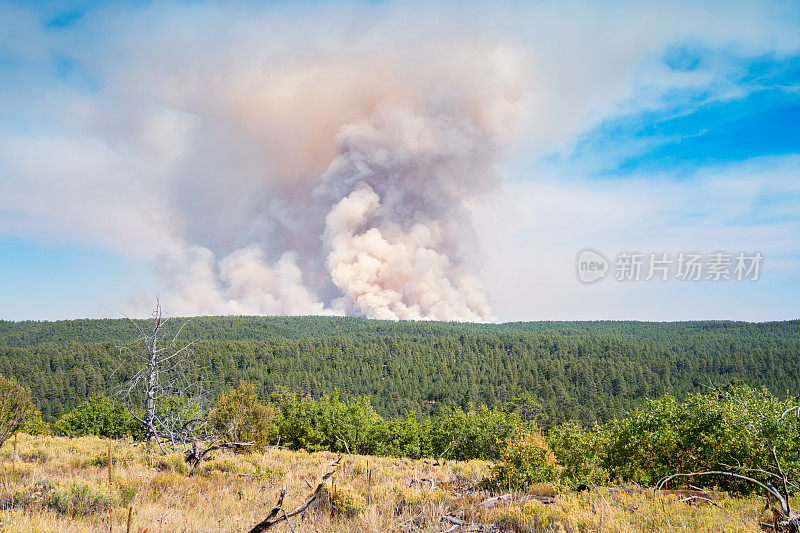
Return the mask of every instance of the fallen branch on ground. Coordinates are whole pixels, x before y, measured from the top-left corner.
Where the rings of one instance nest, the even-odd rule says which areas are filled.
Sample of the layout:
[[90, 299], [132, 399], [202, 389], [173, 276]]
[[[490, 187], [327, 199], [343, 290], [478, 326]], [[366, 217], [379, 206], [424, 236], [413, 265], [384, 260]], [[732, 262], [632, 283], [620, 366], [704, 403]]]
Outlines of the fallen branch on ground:
[[775, 519], [776, 525], [783, 530], [793, 533], [800, 531], [800, 514], [793, 514], [791, 510], [788, 489], [789, 484], [777, 458], [774, 447], [773, 452], [780, 476], [784, 481], [784, 494], [771, 484], [763, 482], [751, 477], [727, 471], [706, 471], [674, 474], [660, 480], [656, 486], [656, 490], [660, 501], [662, 492], [669, 481], [682, 477], [687, 478], [711, 475], [730, 477], [753, 484], [762, 489], [780, 505], [780, 509], [771, 508]]
[[215, 450], [224, 449], [241, 450], [254, 445], [254, 442], [243, 443], [235, 442], [230, 443], [224, 442], [212, 445], [205, 449], [198, 448], [196, 440], [192, 444], [192, 448], [185, 451], [184, 456], [185, 461], [191, 466], [193, 471], [197, 468], [202, 461], [205, 460], [207, 455]]
[[492, 506], [496, 503], [504, 501], [508, 501], [513, 498], [513, 494], [510, 493], [499, 496], [489, 498], [480, 503], [475, 507], [482, 508], [487, 508]]
[[277, 503], [267, 517], [261, 522], [253, 527], [249, 533], [260, 533], [269, 529], [282, 521], [286, 521], [291, 531], [295, 532], [288, 519], [304, 512], [318, 497], [327, 480], [335, 473], [337, 468], [341, 463], [342, 455], [328, 465], [334, 468], [324, 475], [314, 491], [303, 504], [291, 511], [286, 511], [283, 507], [283, 500], [286, 492], [285, 485], [282, 489]]

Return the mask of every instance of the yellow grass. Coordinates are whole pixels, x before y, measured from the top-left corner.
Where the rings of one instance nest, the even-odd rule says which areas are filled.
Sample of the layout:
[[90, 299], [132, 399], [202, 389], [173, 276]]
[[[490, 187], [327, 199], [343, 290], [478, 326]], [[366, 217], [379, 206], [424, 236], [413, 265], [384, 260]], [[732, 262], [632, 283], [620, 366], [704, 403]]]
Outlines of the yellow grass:
[[[141, 447], [122, 441], [112, 442], [113, 483], [108, 487], [108, 441], [98, 438], [33, 437], [20, 435], [16, 462], [12, 461], [12, 447], [7, 443], [0, 452], [0, 494], [2, 531], [108, 531], [107, 510], [111, 503], [114, 531], [125, 532], [128, 510], [132, 507], [132, 532], [180, 532], [247, 531], [267, 516], [285, 484], [287, 493], [284, 506], [288, 511], [305, 501], [336, 455], [275, 450], [251, 454], [216, 453], [213, 460], [206, 463], [191, 477], [180, 455], [148, 456]], [[493, 524], [502, 531], [758, 531], [757, 519], [766, 518], [760, 498], [720, 500], [727, 513], [709, 505], [686, 505], [669, 496], [662, 504], [648, 491], [632, 495], [600, 491], [587, 494], [561, 492], [552, 505], [526, 500], [524, 494], [487, 510], [476, 506], [492, 494], [473, 488], [486, 474], [489, 463], [477, 461], [434, 466], [423, 461], [348, 455], [315, 506], [291, 520], [296, 532], [340, 532], [443, 531], [452, 526], [444, 516], [455, 516], [467, 521]], [[537, 486], [534, 491], [539, 497], [552, 495], [553, 487]], [[279, 532], [290, 531], [285, 522], [272, 529]], [[411, 480], [433, 479], [418, 484]]]

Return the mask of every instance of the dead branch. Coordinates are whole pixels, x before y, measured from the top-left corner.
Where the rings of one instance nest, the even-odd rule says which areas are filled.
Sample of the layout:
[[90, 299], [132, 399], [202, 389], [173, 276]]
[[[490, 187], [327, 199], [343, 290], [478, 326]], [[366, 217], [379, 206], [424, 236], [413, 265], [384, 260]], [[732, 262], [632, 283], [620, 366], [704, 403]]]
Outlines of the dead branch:
[[496, 531], [496, 527], [490, 524], [474, 522], [467, 522], [465, 521], [450, 515], [446, 515], [442, 517], [452, 525], [447, 529], [442, 531], [441, 533], [452, 533], [458, 531], [487, 531], [487, 526], [489, 531]]
[[447, 446], [435, 459], [433, 466], [439, 466], [447, 463], [442, 461], [443, 456], [447, 453], [455, 442], [455, 437], [453, 437], [449, 444]]
[[334, 474], [341, 463], [342, 454], [336, 460], [328, 465], [334, 468], [324, 475], [314, 491], [303, 504], [293, 510], [288, 512], [283, 509], [282, 505], [286, 490], [284, 485], [278, 500], [275, 506], [266, 518], [261, 522], [253, 527], [249, 533], [260, 533], [269, 529], [282, 521], [286, 521], [292, 531], [294, 531], [288, 519], [300, 514], [306, 510], [318, 497], [327, 480]]
[[683, 503], [687, 503], [691, 504], [694, 501], [700, 501], [712, 504], [716, 507], [727, 512], [727, 509], [719, 505], [717, 502], [710, 498], [700, 496], [696, 496], [692, 495], [693, 496], [687, 496], [679, 498], [677, 502]]
[[794, 411], [797, 417], [800, 418], [800, 405], [796, 406], [793, 406], [785, 410], [780, 416], [777, 420], [776, 424], [780, 427], [780, 424], [787, 415], [793, 411]]
[[351, 454], [347, 441], [342, 438], [338, 433], [336, 436], [336, 440], [343, 443], [345, 448], [345, 450], [348, 455], [352, 455]]
[[504, 501], [508, 501], [513, 498], [513, 494], [510, 493], [499, 496], [489, 498], [480, 503], [475, 507], [482, 508], [487, 508], [492, 506], [496, 503]]
[[776, 499], [781, 504], [781, 510], [788, 516], [790, 513], [788, 503], [781, 493], [770, 484], [765, 484], [758, 480], [748, 476], [725, 471], [701, 471], [703, 472], [679, 473], [665, 477], [656, 484], [656, 489], [659, 493], [659, 499], [662, 490], [664, 489], [669, 481], [682, 477], [688, 478], [709, 475], [715, 475], [732, 477], [738, 479], [754, 484], [766, 491], [770, 495]]
[[792, 532], [797, 532], [800, 528], [800, 514], [792, 514], [789, 501], [782, 493], [771, 484], [762, 482], [754, 478], [733, 472], [721, 471], [704, 471], [702, 472], [679, 473], [669, 476], [659, 481], [656, 487], [659, 499], [663, 503], [661, 499], [661, 492], [669, 481], [681, 477], [687, 478], [700, 476], [711, 475], [726, 476], [741, 480], [755, 485], [762, 489], [779, 503], [780, 509], [773, 509], [773, 512], [776, 516], [776, 523], [782, 528]]
[[203, 460], [205, 460], [207, 455], [216, 450], [223, 449], [229, 449], [237, 451], [242, 450], [254, 445], [254, 442], [243, 443], [237, 442], [222, 442], [214, 444], [204, 449], [198, 448], [197, 441], [194, 441], [191, 448], [186, 450], [184, 453], [184, 459], [192, 468], [192, 470], [196, 469]]

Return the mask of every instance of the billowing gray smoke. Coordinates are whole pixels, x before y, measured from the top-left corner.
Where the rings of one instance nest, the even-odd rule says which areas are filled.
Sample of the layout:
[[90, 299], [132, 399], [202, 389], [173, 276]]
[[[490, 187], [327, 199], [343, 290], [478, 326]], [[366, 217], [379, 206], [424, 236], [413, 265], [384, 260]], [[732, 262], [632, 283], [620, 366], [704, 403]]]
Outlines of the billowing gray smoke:
[[[489, 320], [492, 315], [485, 289], [478, 275], [479, 260], [473, 237], [468, 202], [492, 189], [499, 180], [494, 166], [509, 140], [514, 106], [514, 69], [510, 54], [501, 50], [458, 49], [442, 52], [424, 67], [414, 67], [395, 58], [378, 66], [374, 62], [358, 65], [357, 71], [325, 66], [314, 90], [306, 85], [310, 80], [286, 72], [259, 89], [271, 95], [275, 84], [288, 84], [281, 95], [298, 114], [287, 118], [287, 129], [278, 138], [268, 125], [263, 156], [265, 176], [243, 177], [235, 162], [225, 172], [235, 175], [225, 187], [202, 188], [205, 178], [195, 179], [182, 201], [214, 217], [189, 216], [189, 233], [196, 231], [197, 238], [164, 255], [169, 266], [162, 271], [169, 283], [173, 308], [182, 313], [298, 314], [349, 314], [384, 319]], [[295, 98], [304, 98], [323, 117], [318, 131], [302, 124], [296, 139], [291, 120], [306, 120]], [[276, 110], [262, 100], [262, 109], [252, 109], [244, 120], [267, 124]], [[249, 134], [259, 140], [264, 130]], [[319, 161], [329, 152], [324, 168]], [[342, 84], [354, 92], [345, 94]]]
[[386, 106], [378, 108], [367, 122], [342, 126], [337, 137], [338, 157], [331, 163], [315, 193], [319, 206], [327, 212], [323, 237], [326, 266], [342, 297], [334, 301], [334, 309], [378, 318], [401, 319], [478, 320], [488, 318], [490, 312], [483, 286], [472, 271], [473, 264], [468, 239], [471, 235], [469, 217], [463, 202], [493, 182], [493, 162], [497, 149], [494, 137], [464, 109], [424, 102], [415, 107]]

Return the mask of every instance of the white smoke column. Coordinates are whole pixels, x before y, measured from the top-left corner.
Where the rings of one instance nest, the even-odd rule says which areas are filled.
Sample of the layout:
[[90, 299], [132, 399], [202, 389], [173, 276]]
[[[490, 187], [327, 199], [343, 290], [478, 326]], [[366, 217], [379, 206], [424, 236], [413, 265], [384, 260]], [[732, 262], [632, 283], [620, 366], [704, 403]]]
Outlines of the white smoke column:
[[[470, 217], [464, 203], [494, 187], [498, 178], [494, 166], [507, 138], [512, 103], [509, 91], [490, 90], [479, 81], [488, 74], [478, 67], [424, 92], [415, 100], [379, 105], [369, 120], [341, 127], [336, 142], [341, 155], [332, 162], [315, 194], [321, 204], [331, 205], [323, 234], [327, 266], [333, 282], [343, 295], [334, 305], [346, 312], [382, 319], [422, 319], [472, 321], [492, 319], [485, 288], [477, 276]], [[496, 69], [492, 79], [498, 81]]]
[[387, 230], [388, 226], [384, 224], [384, 233], [395, 234], [395, 238], [387, 239], [379, 228], [373, 227], [361, 233], [356, 233], [368, 218], [381, 208], [379, 197], [369, 185], [361, 181], [352, 193], [337, 204], [328, 216], [324, 237], [330, 251], [327, 260], [333, 282], [342, 291], [344, 310], [379, 319], [419, 319], [475, 321], [488, 319], [490, 312], [484, 289], [478, 280], [468, 273], [462, 273], [451, 265], [448, 256], [436, 250], [442, 243], [438, 223], [415, 224], [407, 230]]
[[[190, 191], [202, 204], [191, 211], [212, 212], [239, 223], [241, 245], [223, 239], [220, 244], [190, 243], [167, 256], [165, 275], [172, 290], [172, 309], [184, 314], [345, 314], [384, 319], [475, 321], [493, 320], [487, 294], [479, 275], [480, 263], [466, 203], [495, 188], [500, 179], [494, 167], [510, 139], [518, 92], [514, 54], [504, 48], [449, 48], [437, 50], [423, 67], [413, 63], [414, 58], [396, 58], [378, 67], [369, 62], [352, 77], [341, 77], [342, 69], [334, 70], [336, 83], [360, 92], [341, 100], [345, 105], [324, 108], [328, 115], [353, 118], [336, 125], [327, 141], [336, 150], [325, 170], [314, 174], [312, 165], [305, 169], [297, 158], [282, 163], [275, 147], [268, 144], [266, 164], [291, 169], [292, 174], [279, 172], [269, 179], [235, 177], [238, 194], [220, 187], [216, 176], [209, 176], [213, 194], [194, 189]], [[309, 145], [289, 137], [278, 142], [286, 154], [311, 153], [322, 143], [316, 134]], [[217, 232], [230, 233], [230, 227], [207, 227], [212, 218], [189, 219], [190, 228], [203, 228], [199, 235], [207, 240]], [[260, 91], [269, 92], [272, 84], [284, 85], [302, 77], [291, 75], [270, 82]], [[364, 86], [366, 68], [385, 80]]]

